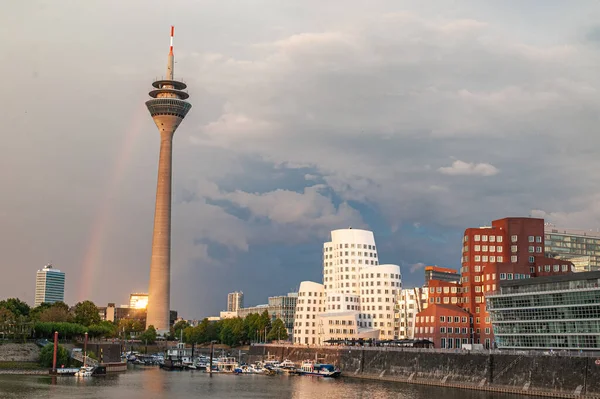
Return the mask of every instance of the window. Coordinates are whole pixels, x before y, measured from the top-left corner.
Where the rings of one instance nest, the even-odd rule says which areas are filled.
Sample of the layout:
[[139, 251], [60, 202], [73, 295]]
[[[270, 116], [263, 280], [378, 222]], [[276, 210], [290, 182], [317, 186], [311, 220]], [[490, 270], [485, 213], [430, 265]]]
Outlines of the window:
[[505, 280], [506, 278], [506, 274], [504, 273], [500, 273], [500, 280]]
[[564, 264], [566, 265], [562, 265], [562, 271], [564, 272], [568, 271], [568, 265]]
[[495, 238], [497, 237], [494, 236], [489, 236], [489, 241], [491, 242], [495, 242]]
[[446, 332], [446, 328], [444, 327], [440, 327], [440, 333], [445, 333]]
[[503, 262], [503, 256], [497, 256], [497, 262], [501, 262], [499, 263]]
[[[480, 241], [480, 235], [475, 235], [474, 237], [474, 241]], [[465, 238], [468, 238], [466, 235]]]
[[496, 241], [500, 243], [500, 242], [504, 241], [503, 240], [502, 236], [497, 236], [497, 237]]
[[479, 245], [475, 245], [474, 248], [475, 251], [479, 251], [481, 250], [481, 246]]
[[484, 235], [483, 237], [482, 235], [482, 240], [483, 242], [487, 242], [488, 240], [488, 236]]
[[490, 256], [490, 262], [496, 262], [496, 257], [494, 256]]
[[517, 237], [518, 239], [517, 235], [512, 235], [511, 238], [511, 242], [517, 242]]
[[474, 276], [474, 281], [476, 282], [480, 282], [480, 276], [476, 275], [478, 276]]
[[489, 251], [488, 250], [488, 246], [487, 245], [483, 245], [482, 247], [482, 251], [485, 252]]
[[531, 266], [533, 267], [530, 267], [530, 272], [531, 274], [535, 273], [535, 267]]
[[551, 268], [550, 270], [550, 265], [545, 265], [544, 268], [545, 272], [550, 272]]
[[538, 246], [537, 248], [536, 246], [536, 253], [542, 253], [542, 247]]
[[560, 265], [554, 265], [553, 267], [553, 271], [555, 272], [559, 272], [560, 270]]
[[529, 263], [535, 263], [535, 257], [533, 256], [529, 256]]
[[497, 246], [496, 250], [498, 251], [496, 252], [502, 252], [502, 246]]
[[528, 242], [533, 243], [535, 241], [535, 237], [533, 236], [529, 236], [528, 238]]
[[511, 256], [511, 262], [513, 263], [517, 263], [517, 256], [513, 256], [515, 255]]
[[440, 316], [440, 322], [443, 322], [441, 323], [445, 322], [445, 316]]
[[481, 266], [476, 265], [474, 268], [474, 271], [477, 272], [481, 272]]
[[474, 258], [475, 261], [477, 262], [481, 261], [481, 256], [477, 255], [475, 255]]
[[511, 251], [512, 253], [516, 253], [518, 249], [517, 245], [512, 245], [511, 247]]
[[537, 236], [536, 239], [536, 243], [540, 243], [542, 242], [542, 238], [541, 236]]
[[488, 257], [489, 256], [485, 255], [483, 256], [482, 257], [482, 262], [486, 262], [488, 261]]
[[535, 247], [533, 246], [529, 246], [528, 249], [529, 253], [534, 253], [535, 251]]
[[513, 280], [513, 275], [512, 273], [508, 273], [507, 276], [507, 280]]

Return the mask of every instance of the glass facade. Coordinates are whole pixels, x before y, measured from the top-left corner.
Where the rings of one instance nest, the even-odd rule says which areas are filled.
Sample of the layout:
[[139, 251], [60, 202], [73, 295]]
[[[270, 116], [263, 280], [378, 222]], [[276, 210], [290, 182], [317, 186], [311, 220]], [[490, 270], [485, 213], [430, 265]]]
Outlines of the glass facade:
[[52, 265], [46, 265], [42, 270], [38, 270], [36, 276], [36, 284], [35, 301], [34, 306], [38, 306], [42, 303], [53, 303], [61, 301], [64, 301], [64, 296], [65, 274], [59, 270], [52, 268]]
[[600, 272], [585, 272], [558, 276], [541, 277], [525, 280], [505, 282], [500, 285], [500, 291], [487, 296], [487, 307], [491, 317], [497, 346], [501, 349], [531, 349], [600, 350]]
[[559, 229], [551, 226], [546, 226], [545, 231], [545, 246], [546, 256], [570, 261], [574, 264], [576, 272], [591, 271], [600, 271], [600, 233], [576, 230]]

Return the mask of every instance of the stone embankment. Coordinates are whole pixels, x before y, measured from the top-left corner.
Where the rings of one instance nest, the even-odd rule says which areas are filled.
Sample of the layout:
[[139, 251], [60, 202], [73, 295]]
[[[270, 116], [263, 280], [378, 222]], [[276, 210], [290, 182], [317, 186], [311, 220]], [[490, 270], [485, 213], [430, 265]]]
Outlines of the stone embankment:
[[499, 392], [504, 392], [551, 397], [574, 398], [600, 398], [600, 361], [593, 357], [546, 356], [542, 355], [535, 356], [514, 354], [463, 351], [457, 352], [438, 352], [423, 350], [403, 350], [399, 348], [313, 348], [286, 346], [257, 345], [250, 348], [249, 361], [253, 362], [271, 357], [278, 360], [289, 359], [296, 362], [318, 358], [320, 362], [335, 364], [342, 369], [344, 376], [349, 377], [451, 387]]
[[38, 362], [40, 353], [40, 348], [36, 345], [32, 343], [19, 344], [13, 343], [4, 343], [0, 345], [0, 362]]

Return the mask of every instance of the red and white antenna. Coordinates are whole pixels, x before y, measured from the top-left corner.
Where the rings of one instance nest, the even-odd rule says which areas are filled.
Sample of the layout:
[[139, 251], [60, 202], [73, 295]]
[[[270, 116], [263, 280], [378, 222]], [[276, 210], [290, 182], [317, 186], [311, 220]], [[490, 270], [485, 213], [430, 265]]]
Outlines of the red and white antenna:
[[174, 30], [174, 26], [171, 26], [170, 37], [170, 50], [169, 55], [173, 55], [173, 46]]

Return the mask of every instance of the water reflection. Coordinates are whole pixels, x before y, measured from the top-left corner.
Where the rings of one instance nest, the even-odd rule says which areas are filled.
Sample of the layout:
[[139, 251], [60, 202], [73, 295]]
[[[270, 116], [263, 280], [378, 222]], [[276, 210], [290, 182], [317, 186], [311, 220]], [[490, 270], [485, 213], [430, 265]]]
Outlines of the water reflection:
[[428, 399], [438, 397], [446, 399], [493, 399], [526, 398], [522, 396], [513, 396], [474, 391], [465, 391], [433, 387], [351, 379], [330, 380], [307, 377], [294, 377], [250, 375], [229, 375], [217, 374], [211, 375], [200, 372], [167, 372], [157, 368], [145, 369], [137, 368], [122, 374], [80, 379], [74, 377], [28, 376], [10, 376], [0, 375], [0, 398], [20, 399], [29, 398], [53, 398], [67, 399], [72, 398], [157, 399], [197, 397], [208, 397], [212, 399], [247, 398], [277, 399], [282, 398], [305, 399], [353, 398], [360, 399], [385, 399], [389, 398], [410, 399]]

